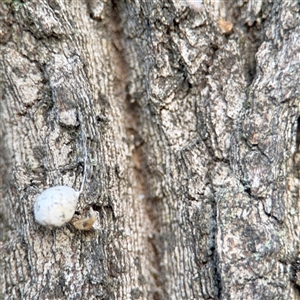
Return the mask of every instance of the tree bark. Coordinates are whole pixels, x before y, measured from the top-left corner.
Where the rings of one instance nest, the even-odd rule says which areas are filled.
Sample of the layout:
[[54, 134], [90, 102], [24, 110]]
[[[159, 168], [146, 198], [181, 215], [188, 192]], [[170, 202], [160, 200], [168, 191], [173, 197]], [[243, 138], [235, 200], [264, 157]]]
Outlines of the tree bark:
[[[299, 113], [300, 51], [300, 30], [299, 3], [288, 0], [235, 1], [231, 0], [176, 1], [99, 0], [81, 1], [40, 0], [24, 1], [0, 1], [1, 95], [0, 177], [1, 183], [0, 208], [1, 246], [1, 299], [284, 299], [300, 299], [299, 207], [300, 123]], [[37, 196], [47, 187], [65, 185], [79, 190], [87, 164], [85, 189], [78, 202], [77, 216], [92, 207], [98, 218], [92, 231], [81, 231], [68, 224], [60, 228], [46, 228], [35, 223], [33, 208]]]

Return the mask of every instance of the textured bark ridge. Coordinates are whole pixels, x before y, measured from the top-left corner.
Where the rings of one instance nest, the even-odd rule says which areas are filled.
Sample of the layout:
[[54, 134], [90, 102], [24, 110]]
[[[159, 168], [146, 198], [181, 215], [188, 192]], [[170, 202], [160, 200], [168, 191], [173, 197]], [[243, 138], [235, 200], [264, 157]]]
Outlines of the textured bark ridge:
[[[100, 0], [80, 1], [0, 1], [1, 95], [0, 178], [1, 182], [0, 209], [1, 278], [2, 299], [269, 299], [300, 299], [299, 208], [300, 120], [299, 115], [299, 4], [295, 1], [224, 1], [201, 0], [196, 3], [181, 1], [122, 1]], [[78, 190], [82, 181], [85, 160], [87, 164], [87, 177], [84, 191], [79, 200], [76, 215], [92, 208], [97, 214], [99, 223], [96, 230], [79, 231], [70, 224], [56, 229], [43, 227], [34, 222], [33, 207], [36, 198], [47, 186], [66, 185]]]

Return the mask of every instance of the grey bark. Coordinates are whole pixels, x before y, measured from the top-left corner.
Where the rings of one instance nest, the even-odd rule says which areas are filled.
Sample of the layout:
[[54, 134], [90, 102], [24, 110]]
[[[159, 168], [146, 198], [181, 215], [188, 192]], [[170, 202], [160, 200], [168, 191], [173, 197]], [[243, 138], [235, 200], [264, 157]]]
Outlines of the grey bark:
[[[21, 2], [14, 0], [0, 2], [1, 94], [0, 178], [1, 182], [0, 208], [1, 244], [1, 299], [300, 299], [299, 208], [300, 123], [299, 119], [300, 45], [299, 5], [297, 1], [232, 1], [204, 0], [200, 8], [182, 1], [103, 1], [99, 0], [81, 1], [37, 0]], [[92, 207], [98, 215], [94, 231], [79, 231], [70, 224], [61, 228], [51, 229], [40, 226], [34, 221], [33, 208], [36, 197], [47, 187], [58, 185], [71, 186], [78, 190], [83, 177], [86, 148], [87, 150], [87, 181], [78, 205], [78, 213]], [[223, 29], [220, 20], [229, 21], [233, 26], [232, 30]]]

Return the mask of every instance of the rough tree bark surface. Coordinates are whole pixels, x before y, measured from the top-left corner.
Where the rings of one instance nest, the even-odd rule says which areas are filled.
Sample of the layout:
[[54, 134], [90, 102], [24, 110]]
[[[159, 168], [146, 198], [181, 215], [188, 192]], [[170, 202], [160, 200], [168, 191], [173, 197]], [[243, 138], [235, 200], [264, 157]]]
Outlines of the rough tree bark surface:
[[[183, 1], [92, 0], [88, 1], [39, 0], [27, 1], [7, 0], [0, 2], [1, 100], [0, 178], [1, 182], [0, 208], [1, 238], [1, 299], [296, 299], [300, 299], [299, 212], [300, 121], [299, 116], [300, 48], [300, 6], [298, 1], [284, 0], [280, 1], [264, 0], [257, 1], [211, 0], [196, 1], [197, 11], [190, 0], [190, 7]], [[61, 228], [51, 229], [40, 226], [34, 221], [33, 206], [37, 195], [46, 187], [65, 184], [79, 190], [87, 148], [87, 181], [77, 209], [79, 213], [92, 206], [98, 216], [94, 231], [79, 231], [69, 224]], [[229, 21], [227, 28], [222, 21]]]

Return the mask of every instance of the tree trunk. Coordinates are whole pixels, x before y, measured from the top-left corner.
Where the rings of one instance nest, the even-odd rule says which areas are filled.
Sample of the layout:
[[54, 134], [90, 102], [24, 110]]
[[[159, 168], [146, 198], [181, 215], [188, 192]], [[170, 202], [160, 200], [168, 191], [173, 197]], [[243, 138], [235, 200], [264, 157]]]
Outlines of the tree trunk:
[[[300, 299], [299, 209], [300, 151], [299, 85], [300, 79], [300, 18], [298, 1], [258, 1], [212, 0], [128, 1], [101, 0], [79, 1], [39, 0], [27, 1], [8, 0], [0, 2], [1, 92], [1, 137], [0, 142], [1, 220], [1, 299]], [[70, 224], [57, 228], [44, 227], [35, 222], [33, 207], [37, 196], [47, 187], [63, 185], [79, 190], [86, 166], [86, 182], [75, 213], [80, 217], [91, 208], [98, 218], [90, 231], [79, 230]]]

